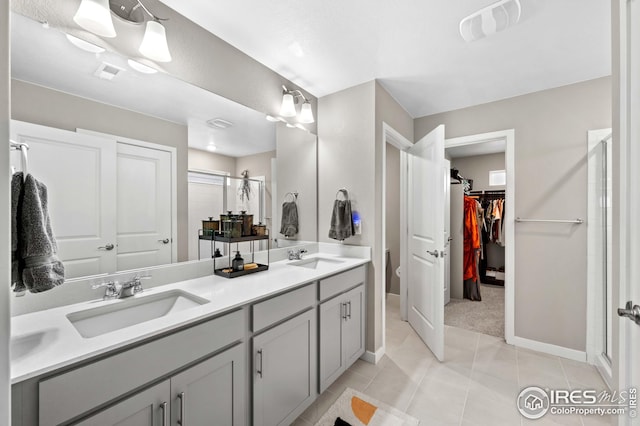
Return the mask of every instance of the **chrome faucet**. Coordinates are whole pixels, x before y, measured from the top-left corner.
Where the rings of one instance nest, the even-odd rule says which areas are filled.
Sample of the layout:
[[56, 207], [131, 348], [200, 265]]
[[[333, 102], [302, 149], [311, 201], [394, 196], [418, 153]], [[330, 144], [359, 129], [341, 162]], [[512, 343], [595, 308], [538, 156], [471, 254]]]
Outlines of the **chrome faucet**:
[[291, 260], [298, 260], [303, 258], [303, 254], [308, 253], [308, 249], [301, 249], [293, 250], [293, 249], [288, 251], [288, 259]]
[[105, 286], [105, 293], [103, 297], [103, 300], [127, 298], [143, 291], [143, 288], [141, 280], [151, 278], [151, 275], [139, 276], [141, 275], [136, 275], [125, 283], [121, 284], [117, 281], [111, 281], [99, 284], [93, 285], [91, 289], [97, 289]]

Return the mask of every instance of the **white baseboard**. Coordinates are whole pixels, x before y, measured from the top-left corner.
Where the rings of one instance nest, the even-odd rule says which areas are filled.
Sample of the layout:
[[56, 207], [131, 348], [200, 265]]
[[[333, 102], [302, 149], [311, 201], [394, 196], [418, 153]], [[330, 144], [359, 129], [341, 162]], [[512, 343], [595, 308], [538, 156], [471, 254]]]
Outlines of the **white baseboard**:
[[370, 351], [365, 351], [361, 357], [359, 358], [364, 361], [372, 364], [376, 364], [381, 360], [385, 353], [385, 349], [383, 348], [379, 348], [375, 353]]
[[515, 346], [524, 348], [548, 354], [582, 362], [586, 362], [587, 360], [586, 352], [550, 344], [515, 336], [513, 339], [513, 343]]

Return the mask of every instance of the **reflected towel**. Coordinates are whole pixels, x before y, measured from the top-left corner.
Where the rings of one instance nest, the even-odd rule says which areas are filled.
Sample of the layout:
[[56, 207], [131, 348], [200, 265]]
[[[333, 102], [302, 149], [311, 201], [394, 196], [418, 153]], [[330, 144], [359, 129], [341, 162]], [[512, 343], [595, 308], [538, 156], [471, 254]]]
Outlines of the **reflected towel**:
[[280, 233], [287, 237], [294, 237], [298, 232], [298, 216], [297, 203], [293, 202], [284, 202], [282, 206], [282, 211], [281, 228]]
[[355, 233], [352, 216], [352, 212], [350, 200], [339, 200], [335, 199], [334, 203], [329, 233], [328, 234], [329, 238], [335, 239], [341, 241], [354, 235]]
[[64, 283], [64, 266], [57, 256], [57, 245], [52, 231], [48, 209], [47, 187], [28, 173], [22, 184], [15, 181], [22, 181], [22, 173], [17, 173], [12, 180], [12, 282], [14, 286], [14, 291], [21, 292], [26, 289], [34, 293], [46, 291]]

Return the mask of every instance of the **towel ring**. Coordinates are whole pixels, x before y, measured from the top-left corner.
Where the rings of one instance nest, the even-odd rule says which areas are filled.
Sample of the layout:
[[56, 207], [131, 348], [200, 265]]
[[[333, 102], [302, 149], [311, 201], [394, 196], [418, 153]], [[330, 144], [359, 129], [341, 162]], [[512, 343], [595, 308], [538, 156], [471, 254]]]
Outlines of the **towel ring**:
[[347, 189], [343, 188], [340, 188], [336, 193], [336, 197], [335, 195], [336, 201], [338, 198], [340, 193], [342, 193], [344, 196], [345, 200], [349, 200], [349, 197]]
[[287, 201], [287, 197], [291, 196], [291, 198], [293, 202], [297, 202], [298, 194], [298, 192], [287, 192], [284, 197], [284, 201]]

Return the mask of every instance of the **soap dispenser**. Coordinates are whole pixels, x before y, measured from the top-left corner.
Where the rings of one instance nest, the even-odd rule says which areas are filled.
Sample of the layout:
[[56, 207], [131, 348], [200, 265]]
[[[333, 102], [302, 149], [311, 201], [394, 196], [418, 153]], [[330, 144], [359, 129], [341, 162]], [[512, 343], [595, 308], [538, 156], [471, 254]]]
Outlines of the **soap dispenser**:
[[237, 251], [235, 256], [232, 262], [232, 267], [233, 271], [240, 271], [244, 270], [244, 260], [241, 256], [239, 251]]

